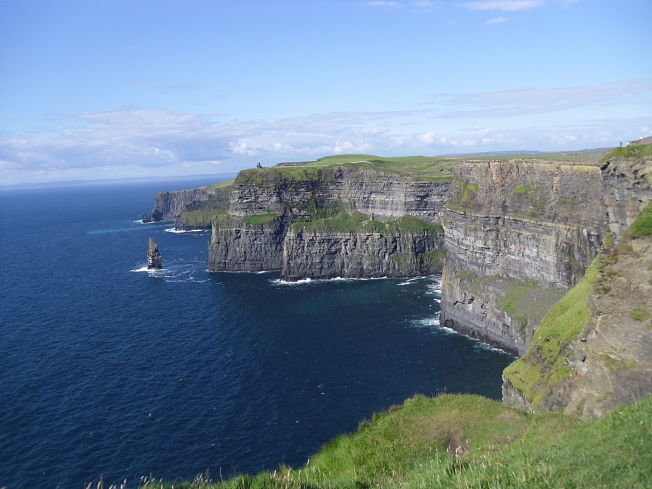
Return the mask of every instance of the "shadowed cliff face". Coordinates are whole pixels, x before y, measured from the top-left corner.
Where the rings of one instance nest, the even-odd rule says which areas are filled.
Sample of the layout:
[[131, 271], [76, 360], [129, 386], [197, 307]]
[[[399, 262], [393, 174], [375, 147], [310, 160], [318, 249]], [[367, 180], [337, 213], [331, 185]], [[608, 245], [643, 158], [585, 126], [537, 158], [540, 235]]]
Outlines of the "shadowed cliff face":
[[283, 257], [282, 280], [297, 280], [307, 277], [323, 279], [339, 277], [401, 277], [427, 275], [441, 271], [445, 254], [443, 250], [443, 232], [428, 230], [400, 232], [371, 232], [367, 231], [351, 232], [324, 229], [320, 230], [309, 230], [300, 227], [291, 229], [286, 236], [283, 248]]
[[533, 333], [546, 310], [561, 297], [564, 290], [578, 280], [599, 249], [604, 231], [604, 211], [602, 207], [603, 184], [599, 168], [595, 166], [548, 162], [518, 161], [463, 162], [456, 170], [444, 220], [446, 247], [449, 253], [443, 277], [442, 324], [519, 354], [526, 350]]

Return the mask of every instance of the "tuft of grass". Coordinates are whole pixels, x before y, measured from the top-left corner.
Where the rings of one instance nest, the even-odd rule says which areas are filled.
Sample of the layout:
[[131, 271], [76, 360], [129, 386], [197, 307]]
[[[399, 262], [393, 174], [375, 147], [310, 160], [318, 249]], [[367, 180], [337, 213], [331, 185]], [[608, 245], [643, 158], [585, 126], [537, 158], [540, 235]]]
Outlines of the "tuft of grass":
[[652, 234], [652, 202], [649, 202], [643, 209], [639, 214], [637, 218], [628, 230], [630, 236], [635, 237], [647, 236]]
[[184, 226], [201, 228], [202, 227], [210, 227], [213, 222], [221, 226], [228, 226], [231, 222], [231, 218], [227, 212], [206, 207], [193, 210], [185, 210], [180, 217], [180, 221]]
[[608, 370], [612, 372], [619, 372], [627, 370], [634, 368], [638, 364], [637, 360], [630, 358], [621, 358], [614, 355], [608, 354], [603, 354], [599, 357], [601, 357], [602, 361]]
[[571, 373], [571, 368], [567, 364], [563, 349], [584, 329], [590, 318], [590, 312], [588, 306], [588, 298], [598, 277], [600, 266], [600, 259], [598, 256], [587, 269], [584, 277], [561, 298], [548, 312], [543, 319], [531, 342], [529, 349], [523, 357], [508, 366], [503, 373], [504, 378], [523, 393], [534, 409], [550, 389]]
[[475, 201], [476, 195], [479, 190], [479, 184], [472, 182], [467, 182], [463, 180], [453, 180], [453, 192], [446, 204], [446, 207], [455, 211], [469, 211], [474, 209], [476, 205]]
[[372, 232], [388, 234], [418, 232], [422, 231], [435, 232], [441, 232], [443, 229], [440, 224], [426, 222], [409, 215], [387, 222], [376, 220], [365, 214], [361, 213], [348, 214], [343, 211], [339, 211], [335, 215], [309, 221], [299, 221], [294, 224], [294, 228], [302, 228], [308, 230], [325, 230], [347, 232], [355, 233], [360, 232]]
[[269, 212], [264, 214], [244, 216], [243, 220], [246, 224], [253, 225], [259, 225], [268, 223], [279, 217], [277, 213]]
[[652, 317], [652, 314], [645, 310], [643, 309], [637, 308], [630, 311], [629, 316], [633, 319], [637, 321], [642, 322]]
[[611, 151], [602, 157], [600, 161], [604, 162], [609, 159], [617, 157], [623, 158], [642, 159], [652, 157], [652, 144], [640, 144], [638, 145], [631, 145], [615, 148]]

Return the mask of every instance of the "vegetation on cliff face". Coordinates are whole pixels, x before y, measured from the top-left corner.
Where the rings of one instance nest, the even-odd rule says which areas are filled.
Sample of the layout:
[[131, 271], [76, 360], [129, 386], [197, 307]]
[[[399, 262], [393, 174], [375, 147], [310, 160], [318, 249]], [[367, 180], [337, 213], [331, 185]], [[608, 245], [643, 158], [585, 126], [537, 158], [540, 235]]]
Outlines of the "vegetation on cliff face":
[[630, 236], [635, 237], [647, 236], [652, 234], [652, 202], [648, 203], [631, 226], [628, 232]]
[[277, 213], [269, 212], [268, 213], [256, 215], [244, 216], [243, 220], [246, 224], [255, 225], [265, 224], [270, 222], [279, 217]]
[[453, 193], [446, 205], [447, 208], [455, 211], [473, 211], [476, 207], [475, 198], [480, 186], [474, 182], [469, 182], [459, 179], [455, 179], [453, 182]]
[[300, 221], [295, 223], [293, 227], [296, 229], [301, 228], [308, 230], [322, 230], [348, 232], [352, 233], [365, 232], [370, 232], [390, 234], [404, 232], [435, 231], [442, 231], [442, 226], [438, 224], [429, 223], [409, 215], [405, 215], [401, 218], [385, 222], [384, 221], [376, 220], [372, 217], [362, 213], [355, 213], [350, 215], [340, 210], [336, 215], [308, 221]]
[[452, 179], [452, 171], [458, 163], [459, 158], [413, 156], [401, 157], [382, 157], [365, 154], [351, 154], [329, 156], [313, 161], [293, 163], [297, 166], [278, 166], [273, 169], [282, 169], [282, 171], [312, 168], [341, 167], [373, 170], [386, 173], [392, 173], [420, 180], [431, 181], [448, 181]]
[[553, 306], [543, 319], [533, 338], [529, 348], [524, 356], [507, 367], [504, 372], [504, 378], [523, 393], [533, 408], [537, 407], [543, 396], [562, 379], [570, 374], [572, 370], [568, 365], [564, 350], [568, 343], [580, 333], [589, 321], [590, 313], [587, 300], [598, 276], [600, 264], [600, 258], [596, 258], [586, 272], [584, 277], [573, 287], [568, 291], [564, 297]]
[[558, 414], [530, 414], [478, 396], [466, 395], [444, 395], [432, 398], [417, 395], [403, 403], [360, 423], [356, 433], [339, 437], [326, 445], [301, 468], [295, 469], [286, 466], [254, 476], [239, 476], [229, 480], [212, 483], [205, 476], [193, 482], [172, 484], [152, 483], [147, 487], [187, 489], [230, 489], [281, 488], [292, 489], [429, 488], [537, 489], [542, 488], [646, 488], [652, 478], [652, 396], [648, 396], [635, 405], [620, 408], [595, 421], [587, 422]]
[[623, 158], [642, 159], [652, 158], [652, 144], [631, 144], [629, 145], [615, 148], [602, 157], [600, 161], [604, 162], [615, 157]]

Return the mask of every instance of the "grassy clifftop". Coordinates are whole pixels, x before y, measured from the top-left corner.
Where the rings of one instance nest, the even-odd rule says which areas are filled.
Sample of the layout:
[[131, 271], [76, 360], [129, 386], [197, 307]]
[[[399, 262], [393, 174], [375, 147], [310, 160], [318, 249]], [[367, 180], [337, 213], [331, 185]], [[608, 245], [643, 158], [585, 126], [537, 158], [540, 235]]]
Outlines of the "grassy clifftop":
[[466, 395], [444, 395], [432, 398], [416, 396], [360, 424], [356, 433], [340, 436], [325, 446], [302, 467], [297, 469], [281, 466], [278, 470], [253, 476], [240, 476], [226, 481], [211, 482], [203, 478], [192, 482], [172, 484], [152, 483], [152, 487], [168, 489], [212, 488], [233, 489], [274, 488], [295, 489], [396, 488], [502, 488], [646, 488], [652, 478], [652, 395], [642, 399], [638, 404], [617, 409], [599, 420], [587, 422], [558, 414], [530, 414], [478, 396]]

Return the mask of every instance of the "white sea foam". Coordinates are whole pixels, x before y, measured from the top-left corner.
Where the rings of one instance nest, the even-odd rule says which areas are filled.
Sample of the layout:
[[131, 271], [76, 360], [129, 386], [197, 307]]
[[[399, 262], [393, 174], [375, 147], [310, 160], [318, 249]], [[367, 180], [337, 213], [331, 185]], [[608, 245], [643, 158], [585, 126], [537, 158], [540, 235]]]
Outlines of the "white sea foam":
[[279, 279], [271, 280], [270, 282], [276, 285], [299, 285], [311, 283], [320, 283], [338, 281], [348, 282], [357, 281], [382, 280], [389, 278], [390, 277], [383, 277], [362, 278], [342, 277], [337, 277], [325, 279], [315, 279], [307, 278], [296, 281], [287, 281]]
[[486, 350], [494, 351], [509, 354], [511, 354], [502, 349], [481, 341], [468, 335], [461, 333], [450, 328], [445, 326], [440, 326], [439, 329], [444, 331], [449, 334], [458, 335], [463, 336], [470, 339], [475, 342], [474, 348], [478, 348]]
[[148, 266], [144, 266], [139, 268], [130, 270], [130, 272], [147, 272], [151, 274], [156, 274], [160, 275], [164, 273], [167, 269], [150, 269], [146, 267]]
[[209, 230], [205, 229], [201, 229], [183, 230], [178, 230], [174, 227], [170, 228], [168, 228], [163, 231], [176, 234], [181, 234], [197, 232], [205, 232]]
[[428, 318], [420, 319], [411, 321], [412, 324], [417, 327], [428, 328], [434, 328], [440, 325], [439, 315]]

